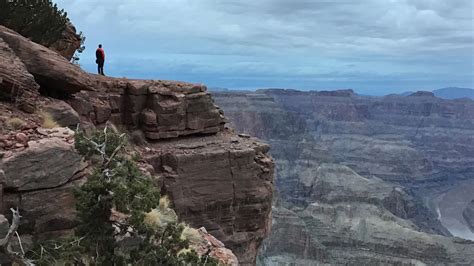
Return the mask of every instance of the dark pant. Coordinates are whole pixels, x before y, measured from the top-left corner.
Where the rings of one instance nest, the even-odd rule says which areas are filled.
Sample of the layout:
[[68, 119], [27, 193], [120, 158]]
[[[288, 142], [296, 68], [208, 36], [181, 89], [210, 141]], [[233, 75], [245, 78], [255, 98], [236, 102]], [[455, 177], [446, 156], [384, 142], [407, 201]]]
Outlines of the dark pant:
[[104, 68], [104, 62], [103, 60], [99, 60], [97, 61], [98, 67], [98, 74], [103, 75], [104, 75], [103, 66]]

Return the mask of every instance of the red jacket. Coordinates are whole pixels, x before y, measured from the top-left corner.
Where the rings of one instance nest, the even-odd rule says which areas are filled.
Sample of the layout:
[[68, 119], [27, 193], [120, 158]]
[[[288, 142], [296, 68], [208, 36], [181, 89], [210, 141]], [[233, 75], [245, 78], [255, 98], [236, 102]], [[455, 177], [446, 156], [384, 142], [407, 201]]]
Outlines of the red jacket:
[[105, 60], [105, 53], [103, 49], [102, 48], [98, 48], [96, 51], [96, 59], [99, 60]]

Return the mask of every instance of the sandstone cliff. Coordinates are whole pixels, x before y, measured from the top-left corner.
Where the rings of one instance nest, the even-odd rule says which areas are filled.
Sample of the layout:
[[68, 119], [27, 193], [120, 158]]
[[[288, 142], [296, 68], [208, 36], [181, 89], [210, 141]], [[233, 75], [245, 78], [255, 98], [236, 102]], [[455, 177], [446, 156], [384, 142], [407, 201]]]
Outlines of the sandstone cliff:
[[[273, 162], [268, 154], [269, 146], [251, 137], [240, 137], [225, 127], [223, 114], [214, 103], [205, 86], [174, 81], [118, 79], [88, 74], [58, 54], [19, 35], [13, 31], [0, 26], [0, 91], [4, 102], [0, 104], [2, 111], [0, 145], [1, 153], [0, 168], [2, 172], [0, 202], [2, 211], [6, 216], [10, 207], [20, 207], [23, 216], [20, 228], [23, 239], [44, 239], [70, 232], [78, 223], [75, 219], [73, 189], [83, 183], [88, 174], [88, 166], [73, 149], [73, 131], [66, 128], [43, 129], [39, 110], [48, 111], [61, 126], [76, 127], [77, 121], [85, 131], [112, 123], [121, 130], [133, 132], [132, 140], [139, 144], [135, 148], [142, 157], [142, 169], [154, 177], [157, 186], [173, 200], [173, 206], [181, 219], [196, 228], [205, 227], [208, 232], [220, 240], [236, 254], [241, 264], [253, 264], [262, 241], [269, 233], [273, 184]], [[32, 114], [22, 113], [19, 108]]]
[[472, 242], [451, 237], [442, 218], [454, 214], [461, 225], [462, 213], [469, 214], [469, 210], [463, 208], [474, 196], [466, 192], [456, 199], [456, 208], [448, 202], [440, 204], [437, 199], [448, 190], [464, 186], [465, 182], [474, 179], [474, 102], [466, 99], [454, 100], [442, 100], [429, 93], [419, 92], [410, 96], [362, 97], [349, 90], [329, 92], [304, 92], [293, 90], [262, 90], [248, 93], [219, 92], [214, 95], [217, 103], [223, 108], [232, 125], [240, 132], [253, 135], [266, 140], [272, 145], [272, 154], [276, 163], [276, 182], [278, 197], [275, 204], [272, 234], [266, 242], [260, 257], [262, 264], [269, 265], [293, 262], [300, 265], [311, 265], [319, 263], [389, 264], [396, 263], [414, 264], [421, 263], [429, 264], [438, 263], [472, 264], [474, 246]]

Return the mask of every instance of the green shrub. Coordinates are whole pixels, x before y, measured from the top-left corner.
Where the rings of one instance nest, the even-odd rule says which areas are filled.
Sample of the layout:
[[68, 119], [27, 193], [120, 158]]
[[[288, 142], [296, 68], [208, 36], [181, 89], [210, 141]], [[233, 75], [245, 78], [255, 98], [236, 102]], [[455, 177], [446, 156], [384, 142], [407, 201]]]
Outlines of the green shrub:
[[0, 24], [12, 29], [38, 43], [48, 46], [60, 39], [62, 31], [64, 30], [69, 20], [65, 11], [59, 8], [49, 0], [13, 0], [0, 0]]
[[[58, 40], [62, 38], [62, 34], [69, 21], [67, 14], [63, 9], [59, 9], [57, 5], [50, 0], [0, 0], [0, 24], [12, 29], [35, 42], [47, 47], [49, 47]], [[85, 48], [84, 46], [85, 38], [80, 31], [78, 37], [81, 41], [81, 45], [73, 57], [73, 62], [77, 62], [79, 60], [78, 53], [82, 53]]]
[[[177, 222], [177, 217], [173, 210], [169, 209], [169, 201], [165, 198], [161, 198], [159, 191], [153, 184], [151, 179], [141, 173], [136, 163], [127, 153], [125, 134], [108, 132], [107, 128], [103, 131], [96, 132], [90, 139], [80, 132], [76, 133], [75, 146], [77, 151], [87, 159], [95, 158], [96, 163], [94, 173], [82, 187], [78, 188], [75, 194], [76, 200], [76, 207], [80, 223], [73, 238], [60, 241], [51, 241], [38, 244], [36, 248], [27, 255], [38, 265], [55, 265], [59, 264], [74, 265], [208, 265], [217, 265], [215, 260], [208, 258], [200, 258], [195, 251], [189, 250], [188, 238], [182, 237], [185, 226]], [[122, 218], [112, 218], [114, 216]]]

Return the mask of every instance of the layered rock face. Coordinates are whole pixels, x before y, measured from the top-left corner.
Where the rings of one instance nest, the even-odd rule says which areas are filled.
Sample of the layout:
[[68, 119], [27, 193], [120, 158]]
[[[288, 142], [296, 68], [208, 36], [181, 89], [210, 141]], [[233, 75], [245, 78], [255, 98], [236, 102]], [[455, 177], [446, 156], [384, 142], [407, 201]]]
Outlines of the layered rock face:
[[35, 109], [35, 101], [39, 94], [39, 85], [35, 82], [34, 78], [27, 70], [23, 62], [18, 58], [10, 47], [0, 37], [0, 99], [10, 101], [16, 103], [21, 110], [32, 113]]
[[[278, 198], [274, 207], [273, 233], [265, 244], [259, 260], [264, 265], [296, 263], [302, 265], [311, 265], [319, 263], [381, 264], [392, 263], [417, 264], [450, 263], [473, 264], [473, 242], [452, 238], [450, 233], [438, 219], [437, 207], [433, 200], [441, 193], [461, 185], [464, 180], [474, 179], [473, 163], [474, 159], [474, 102], [470, 100], [443, 100], [422, 92], [407, 96], [365, 97], [357, 96], [351, 90], [330, 92], [303, 92], [292, 90], [263, 90], [252, 93], [215, 93], [215, 98], [237, 131], [266, 139], [272, 146], [272, 153], [276, 163]], [[448, 211], [441, 209], [439, 213], [446, 215]], [[473, 200], [466, 194], [465, 200]]]
[[273, 162], [266, 154], [270, 146], [259, 143], [256, 139], [240, 137], [224, 132], [217, 135], [198, 139], [175, 139], [148, 145], [148, 149], [144, 153], [144, 157], [153, 167], [153, 175], [157, 177], [157, 181], [171, 197], [176, 211], [184, 220], [194, 226], [204, 226], [210, 233], [218, 238], [237, 255], [240, 263], [246, 265], [254, 263], [257, 252], [261, 242], [268, 234], [270, 230], [271, 201], [273, 189]]
[[214, 104], [210, 94], [206, 90], [206, 86], [185, 83], [162, 81], [125, 80], [102, 78], [98, 81], [104, 92], [86, 91], [74, 94], [71, 99], [67, 100], [76, 111], [85, 119], [96, 125], [110, 121], [117, 125], [124, 125], [130, 128], [142, 130], [148, 139], [153, 140], [172, 138], [199, 133], [203, 134], [216, 133], [223, 130], [225, 122], [221, 111]]
[[[273, 195], [273, 162], [268, 154], [269, 146], [247, 136], [240, 137], [225, 127], [225, 118], [204, 85], [172, 81], [119, 79], [88, 74], [69, 62], [61, 55], [31, 41], [6, 28], [0, 26], [0, 55], [15, 63], [13, 68], [0, 72], [0, 80], [18, 80], [26, 90], [32, 91], [37, 99], [27, 98], [32, 105], [32, 110], [42, 110], [50, 113], [61, 126], [75, 127], [78, 122], [85, 131], [110, 126], [128, 132], [132, 131], [139, 140], [140, 146], [133, 147], [142, 157], [143, 169], [155, 178], [157, 184], [173, 201], [174, 208], [182, 220], [196, 228], [203, 227], [235, 252], [240, 264], [255, 264], [257, 251], [270, 229], [271, 202]], [[74, 212], [73, 190], [87, 179], [89, 167], [73, 149], [73, 132], [66, 128], [43, 129], [38, 114], [33, 113], [27, 123], [13, 127], [7, 132], [3, 130], [3, 121], [9, 122], [18, 117], [24, 118], [10, 98], [6, 97], [7, 103], [0, 103], [0, 109], [9, 111], [7, 117], [0, 117], [4, 136], [0, 136], [0, 166], [2, 170], [0, 206], [4, 214], [8, 216], [10, 207], [19, 207], [23, 216], [20, 228], [22, 237], [37, 240], [58, 236], [71, 231], [77, 224]], [[13, 94], [3, 85], [0, 90], [6, 95]], [[230, 261], [234, 261], [232, 257], [224, 254]], [[216, 251], [223, 247], [216, 244]]]

